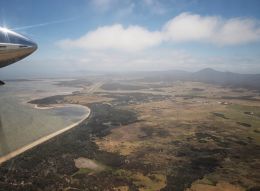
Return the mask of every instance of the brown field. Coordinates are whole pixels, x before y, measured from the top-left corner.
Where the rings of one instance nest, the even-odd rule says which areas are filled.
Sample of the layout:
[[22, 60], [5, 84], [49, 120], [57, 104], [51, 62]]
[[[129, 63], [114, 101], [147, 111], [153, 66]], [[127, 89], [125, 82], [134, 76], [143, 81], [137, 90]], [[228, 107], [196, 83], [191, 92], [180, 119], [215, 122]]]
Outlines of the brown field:
[[[142, 182], [142, 190], [157, 190], [165, 187], [166, 183], [167, 170], [173, 163], [189, 163], [193, 156], [178, 156], [178, 152], [185, 150], [191, 147], [201, 155], [196, 157], [214, 156], [219, 159], [219, 166], [211, 172], [206, 174], [202, 177], [206, 181], [194, 181], [190, 189], [186, 190], [246, 190], [242, 187], [243, 183], [247, 187], [256, 186], [259, 175], [253, 167], [259, 165], [259, 158], [251, 159], [247, 158], [247, 155], [253, 154], [258, 155], [245, 149], [252, 144], [255, 148], [259, 148], [259, 134], [254, 131], [259, 131], [260, 123], [260, 118], [256, 116], [249, 116], [239, 109], [244, 107], [249, 110], [260, 111], [260, 102], [235, 99], [222, 99], [223, 96], [239, 97], [249, 95], [259, 99], [259, 94], [246, 90], [234, 91], [230, 89], [202, 83], [192, 82], [174, 82], [171, 87], [163, 87], [155, 92], [142, 90], [142, 93], [149, 93], [166, 95], [170, 95], [170, 98], [157, 101], [149, 101], [141, 103], [133, 103], [123, 107], [137, 112], [140, 121], [136, 123], [119, 127], [112, 129], [110, 134], [104, 137], [96, 138], [95, 141], [100, 149], [110, 152], [114, 152], [126, 156], [129, 162], [137, 160], [143, 163], [153, 166], [156, 170], [151, 170], [148, 175], [140, 174], [140, 172], [129, 172], [129, 176], [133, 177], [138, 182]], [[234, 155], [240, 155], [235, 152], [246, 152], [242, 154], [246, 156], [233, 156], [219, 153], [229, 149], [233, 149]], [[236, 122], [243, 122], [252, 124], [250, 128], [239, 125]], [[148, 177], [152, 175], [162, 177], [152, 180]], [[212, 114], [214, 113], [221, 113], [227, 119]], [[250, 165], [247, 160], [252, 160]], [[123, 93], [117, 90], [117, 94]], [[207, 151], [213, 154], [205, 153]], [[154, 180], [157, 184], [153, 184]]]
[[[102, 81], [95, 80], [89, 85], [84, 87], [82, 92], [63, 97], [62, 102], [86, 105], [90, 107], [93, 112], [90, 120], [86, 125], [91, 131], [89, 135], [91, 143], [96, 145], [92, 154], [77, 155], [72, 161], [77, 161], [77, 165], [81, 164], [82, 169], [77, 166], [77, 171], [67, 175], [75, 182], [74, 187], [80, 187], [80, 181], [86, 182], [91, 179], [91, 183], [84, 183], [85, 186], [96, 186], [97, 190], [142, 190], [147, 191], [151, 190], [222, 191], [252, 191], [260, 189], [260, 168], [260, 100], [260, 95], [256, 91], [243, 89], [222, 87], [215, 85], [196, 82], [179, 82], [165, 83], [159, 82], [155, 83], [141, 82], [131, 79], [123, 80], [119, 78], [115, 84], [102, 79]], [[120, 165], [113, 162], [107, 162], [105, 157], [99, 157], [98, 152], [104, 153], [122, 158]], [[103, 177], [109, 184], [99, 184], [98, 179]], [[83, 149], [82, 144], [74, 146], [79, 150]], [[84, 163], [91, 166], [84, 167]], [[85, 134], [81, 133], [80, 138]]]

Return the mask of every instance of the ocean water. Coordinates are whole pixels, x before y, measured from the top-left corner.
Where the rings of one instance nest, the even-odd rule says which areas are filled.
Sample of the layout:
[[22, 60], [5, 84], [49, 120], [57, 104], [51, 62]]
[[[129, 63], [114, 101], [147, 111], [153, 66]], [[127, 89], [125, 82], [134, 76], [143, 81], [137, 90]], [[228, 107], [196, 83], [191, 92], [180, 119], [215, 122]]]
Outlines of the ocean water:
[[64, 87], [55, 85], [56, 81], [54, 80], [37, 80], [33, 81], [13, 81], [7, 82], [5, 86], [0, 86], [0, 157], [5, 155], [33, 142], [40, 138], [62, 129], [83, 119], [89, 111], [88, 108], [77, 105], [66, 105], [48, 109], [37, 109], [31, 104], [27, 103], [28, 101], [55, 95], [63, 95], [72, 93], [74, 91], [80, 91], [79, 88]]

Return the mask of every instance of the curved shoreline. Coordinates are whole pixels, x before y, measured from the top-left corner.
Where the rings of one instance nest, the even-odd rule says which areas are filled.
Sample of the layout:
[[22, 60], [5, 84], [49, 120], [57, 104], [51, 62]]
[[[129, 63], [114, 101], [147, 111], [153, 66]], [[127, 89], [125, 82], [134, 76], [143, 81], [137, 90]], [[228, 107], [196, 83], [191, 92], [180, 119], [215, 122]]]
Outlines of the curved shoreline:
[[84, 118], [79, 121], [68, 126], [62, 129], [50, 134], [40, 138], [37, 140], [16, 150], [11, 152], [4, 156], [0, 157], [0, 165], [4, 162], [11, 159], [12, 158], [23, 153], [24, 152], [30, 149], [47, 141], [75, 127], [82, 123], [85, 120], [90, 116], [91, 111], [89, 107], [84, 106], [88, 111], [88, 112], [84, 117]]

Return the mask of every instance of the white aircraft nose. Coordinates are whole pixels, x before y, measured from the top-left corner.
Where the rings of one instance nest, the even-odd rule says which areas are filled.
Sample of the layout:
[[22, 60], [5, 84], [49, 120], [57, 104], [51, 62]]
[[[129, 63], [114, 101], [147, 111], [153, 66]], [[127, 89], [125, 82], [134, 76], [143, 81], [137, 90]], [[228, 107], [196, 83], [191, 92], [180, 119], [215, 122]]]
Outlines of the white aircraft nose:
[[30, 40], [30, 44], [21, 44], [17, 46], [19, 47], [15, 47], [14, 50], [16, 50], [17, 52], [21, 52], [19, 51], [23, 52], [28, 55], [32, 53], [36, 50], [37, 50], [38, 47], [37, 44], [31, 41]]
[[31, 54], [37, 49], [37, 45], [36, 44], [32, 45], [12, 45], [8, 44], [10, 45], [5, 45], [5, 48], [2, 44], [2, 47], [0, 51], [0, 68], [3, 67], [4, 67], [20, 60], [26, 57]]
[[0, 68], [9, 65], [22, 59], [26, 57], [32, 53], [37, 49], [37, 44], [31, 40], [19, 34], [14, 32], [0, 27]]

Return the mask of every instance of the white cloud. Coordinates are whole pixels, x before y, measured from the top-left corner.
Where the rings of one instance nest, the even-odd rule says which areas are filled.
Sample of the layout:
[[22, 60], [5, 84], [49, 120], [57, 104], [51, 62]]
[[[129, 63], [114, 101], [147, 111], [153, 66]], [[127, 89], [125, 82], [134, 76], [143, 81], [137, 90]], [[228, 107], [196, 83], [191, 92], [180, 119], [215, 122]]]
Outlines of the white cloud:
[[119, 24], [117, 24], [110, 26], [100, 27], [94, 31], [87, 32], [87, 34], [76, 40], [72, 40], [68, 39], [59, 42], [59, 45], [63, 47], [70, 47], [88, 49], [98, 50], [103, 49], [112, 49], [130, 51], [136, 51], [140, 50], [159, 44], [162, 40], [160, 32], [151, 32], [142, 27], [138, 26], [130, 26], [126, 28]]
[[216, 38], [212, 38], [212, 42], [215, 43], [223, 45], [229, 45], [242, 44], [259, 41], [260, 39], [260, 27], [259, 22], [252, 20], [248, 19], [244, 19], [234, 18], [236, 19], [231, 19], [221, 23], [221, 26], [219, 30], [216, 30], [215, 37]]
[[194, 57], [188, 54], [187, 52], [181, 51], [161, 49], [160, 51], [156, 50], [143, 51], [137, 52], [123, 52], [119, 54], [117, 52], [103, 51], [89, 51], [85, 53], [74, 55], [74, 58], [70, 58], [61, 56], [63, 59], [68, 60], [68, 59], [73, 60], [73, 68], [78, 68], [84, 70], [100, 70], [115, 71], [119, 71], [126, 70], [124, 71], [145, 70], [166, 70], [175, 68], [182, 69], [186, 69], [194, 65], [199, 66], [200, 64], [198, 60]]
[[[196, 55], [184, 50], [172, 50], [162, 47], [159, 49], [152, 49], [144, 51], [132, 52], [120, 52], [120, 54], [115, 51], [91, 51], [93, 50], [82, 52], [76, 51], [76, 54], [70, 54], [66, 52], [62, 55], [58, 56], [60, 60], [47, 62], [46, 61], [42, 62], [42, 67], [46, 67], [46, 70], [50, 68], [57, 71], [63, 70], [70, 71], [128, 71], [145, 70], [149, 71], [162, 70], [179, 70], [194, 71], [209, 67], [224, 71], [228, 70], [231, 71], [243, 73], [257, 73], [260, 69], [260, 56], [253, 56], [245, 54], [220, 56], [200, 55]], [[21, 72], [22, 68], [28, 69], [27, 68], [39, 70], [39, 63], [25, 66], [26, 65], [21, 66], [23, 64], [13, 65], [13, 67], [20, 67], [18, 71]], [[53, 67], [53, 63], [55, 63], [55, 67]], [[28, 62], [24, 62], [25, 65]]]
[[201, 42], [207, 42], [219, 45], [232, 45], [249, 43], [259, 41], [260, 39], [260, 26], [258, 21], [252, 19], [236, 18], [225, 20], [219, 17], [213, 16], [206, 16], [204, 17], [199, 15], [187, 13], [183, 13], [169, 21], [166, 24], [163, 28], [164, 36], [166, 40], [170, 40], [174, 42], [188, 42], [192, 41]]
[[177, 42], [190, 41], [202, 41], [206, 39], [211, 38], [212, 34], [214, 31], [218, 22], [218, 18], [214, 17], [202, 17], [198, 15], [192, 15], [187, 13], [183, 13], [167, 22], [163, 28], [163, 32], [164, 34], [165, 40], [169, 40]]
[[164, 43], [162, 42], [181, 43], [186, 42], [209, 43], [220, 46], [244, 44], [248, 43], [257, 42], [260, 40], [260, 26], [258, 21], [251, 19], [239, 18], [227, 19], [227, 20], [214, 16], [203, 16], [187, 13], [183, 13], [170, 20], [158, 31], [151, 31], [141, 26], [131, 26], [124, 28], [122, 25], [118, 24], [100, 27], [95, 30], [91, 31], [79, 38], [74, 40], [72, 39], [66, 39], [57, 43], [64, 48], [78, 48], [92, 50], [104, 50], [109, 49], [127, 51], [137, 51], [146, 49]]

